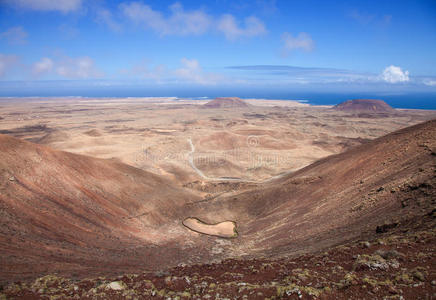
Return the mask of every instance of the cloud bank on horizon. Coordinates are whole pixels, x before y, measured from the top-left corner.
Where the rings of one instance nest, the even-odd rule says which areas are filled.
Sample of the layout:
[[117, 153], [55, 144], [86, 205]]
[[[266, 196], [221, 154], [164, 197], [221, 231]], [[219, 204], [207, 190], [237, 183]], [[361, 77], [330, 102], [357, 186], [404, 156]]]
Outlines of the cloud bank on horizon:
[[355, 2], [344, 5], [311, 0], [304, 3], [293, 3], [283, 0], [260, 0], [247, 2], [242, 0], [220, 0], [199, 5], [197, 1], [151, 1], [15, 0], [0, 0], [0, 79], [5, 87], [11, 81], [38, 81], [75, 80], [125, 83], [131, 81], [137, 84], [168, 86], [174, 85], [205, 86], [235, 85], [272, 87], [285, 85], [310, 88], [331, 85], [348, 88], [394, 90], [399, 87], [403, 89], [436, 91], [436, 53], [436, 37], [434, 30], [436, 23], [436, 4], [431, 1], [398, 1], [394, 7], [389, 0], [365, 3]]

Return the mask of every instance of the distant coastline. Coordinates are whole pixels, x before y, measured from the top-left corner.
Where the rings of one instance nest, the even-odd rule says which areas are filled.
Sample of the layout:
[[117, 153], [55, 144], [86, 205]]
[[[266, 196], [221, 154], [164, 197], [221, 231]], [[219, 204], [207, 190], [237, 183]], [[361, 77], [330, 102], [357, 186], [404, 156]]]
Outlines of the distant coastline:
[[111, 95], [106, 94], [102, 92], [98, 93], [92, 92], [81, 95], [64, 95], [61, 93], [53, 95], [42, 93], [38, 95], [26, 95], [22, 94], [12, 95], [2, 95], [0, 90], [0, 103], [11, 99], [39, 99], [44, 98], [48, 100], [53, 99], [81, 99], [85, 100], [90, 99], [106, 99], [106, 100], [123, 98], [130, 99], [171, 99], [175, 101], [207, 101], [219, 96], [236, 96], [242, 99], [255, 99], [277, 101], [290, 101], [308, 105], [323, 106], [332, 106], [344, 101], [352, 99], [381, 99], [393, 107], [399, 109], [413, 109], [436, 110], [436, 94], [416, 93], [394, 95], [372, 94], [354, 94], [310, 93], [306, 93], [263, 95], [242, 95], [239, 93], [232, 94], [224, 93], [223, 95], [214, 93], [209, 96], [197, 96], [193, 92], [194, 96], [184, 95], [179, 96], [169, 95], [155, 95], [155, 92], [148, 95], [140, 93], [136, 91], [131, 93], [125, 91], [122, 93], [116, 92]]

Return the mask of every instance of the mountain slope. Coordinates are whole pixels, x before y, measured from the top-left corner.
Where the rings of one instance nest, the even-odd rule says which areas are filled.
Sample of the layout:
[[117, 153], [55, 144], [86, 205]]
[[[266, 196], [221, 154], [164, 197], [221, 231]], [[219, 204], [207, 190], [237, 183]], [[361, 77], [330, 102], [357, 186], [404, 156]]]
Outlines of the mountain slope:
[[195, 207], [191, 215], [209, 223], [215, 223], [227, 220], [237, 221], [240, 238], [235, 242], [234, 249], [235, 253], [251, 255], [255, 254], [272, 256], [292, 254], [298, 251], [307, 251], [316, 250], [362, 236], [374, 235], [377, 226], [386, 222], [395, 224], [403, 217], [410, 217], [430, 210], [435, 206], [436, 192], [436, 120], [428, 122], [401, 130], [354, 148], [346, 152], [323, 159], [297, 172], [238, 195], [218, 198]]
[[[435, 206], [436, 192], [436, 120], [407, 128], [361, 145], [341, 154], [328, 157], [292, 174], [258, 185], [243, 192], [225, 192], [219, 197], [202, 199], [188, 190], [173, 185], [168, 180], [115, 161], [98, 159], [54, 150], [0, 134], [0, 222], [1, 280], [28, 279], [48, 273], [65, 274], [78, 277], [138, 272], [167, 268], [182, 263], [188, 264], [203, 263], [230, 257], [261, 257], [274, 258], [321, 250], [353, 240], [375, 238], [378, 233], [388, 231], [423, 215], [429, 215]], [[236, 221], [238, 237], [228, 240], [193, 232], [183, 226], [182, 221], [190, 217], [212, 225], [226, 221]]]
[[[88, 298], [121, 299], [132, 297], [149, 299], [186, 298], [205, 296], [218, 298], [277, 299], [426, 299], [432, 297], [436, 280], [434, 252], [436, 241], [436, 209], [436, 120], [404, 129], [340, 154], [323, 159], [293, 174], [259, 186], [253, 190], [208, 201], [191, 202], [177, 209], [180, 213], [174, 220], [181, 216], [195, 215], [212, 222], [228, 218], [238, 220], [239, 238], [229, 241], [191, 232], [189, 236], [195, 244], [194, 253], [199, 254], [200, 240], [212, 243], [218, 239], [220, 245], [233, 249], [232, 259], [210, 263], [211, 255], [202, 258], [207, 264], [182, 265], [160, 272], [149, 272], [140, 263], [133, 269], [135, 274], [84, 279], [79, 281], [52, 275], [39, 278], [32, 283], [11, 284], [0, 288], [0, 297], [24, 299], [69, 298]], [[179, 249], [171, 253], [161, 246], [154, 250], [160, 254], [162, 266], [173, 256], [180, 260], [191, 250]], [[101, 273], [108, 274], [102, 261], [97, 261]], [[217, 256], [217, 244], [209, 250]], [[131, 256], [128, 261], [134, 262], [137, 256]], [[246, 256], [233, 258], [247, 253], [255, 259]], [[316, 253], [298, 254], [303, 251]]]
[[177, 208], [189, 201], [195, 201], [198, 197], [157, 176], [115, 161], [105, 160], [54, 150], [4, 135], [0, 135], [0, 249], [2, 256], [0, 263], [2, 279], [45, 271], [88, 268], [103, 269], [109, 268], [111, 264], [124, 264], [127, 259], [127, 265], [153, 265], [152, 261], [145, 263], [144, 259], [134, 254], [136, 248], [167, 243], [171, 236], [159, 232], [156, 228], [171, 221], [177, 213]]

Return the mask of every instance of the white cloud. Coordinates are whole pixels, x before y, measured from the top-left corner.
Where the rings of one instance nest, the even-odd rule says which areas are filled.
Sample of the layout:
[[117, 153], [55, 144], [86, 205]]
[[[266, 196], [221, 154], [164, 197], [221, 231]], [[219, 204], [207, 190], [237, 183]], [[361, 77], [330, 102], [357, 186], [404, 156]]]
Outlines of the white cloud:
[[180, 3], [174, 3], [170, 8], [172, 14], [169, 19], [169, 23], [171, 30], [177, 33], [182, 35], [186, 35], [190, 34], [199, 35], [205, 33], [208, 29], [211, 23], [211, 17], [201, 10], [197, 10], [186, 12], [185, 11]]
[[96, 67], [93, 60], [87, 56], [73, 58], [71, 57], [65, 56], [58, 59], [54, 59], [47, 57], [43, 57], [38, 61], [31, 65], [31, 74], [35, 77], [45, 76], [54, 77], [58, 76], [70, 79], [80, 79], [97, 78], [103, 75]]
[[26, 43], [26, 39], [28, 35], [21, 26], [17, 26], [19, 27], [12, 27], [1, 33], [0, 34], [0, 39], [5, 39], [8, 43], [13, 44], [24, 44]]
[[181, 60], [182, 68], [173, 71], [177, 78], [184, 80], [191, 83], [195, 83], [204, 85], [215, 84], [222, 78], [217, 74], [204, 72], [202, 68], [197, 60], [193, 59], [182, 58]]
[[37, 76], [40, 75], [50, 72], [53, 68], [54, 67], [54, 63], [51, 58], [44, 57], [39, 61], [33, 64], [32, 69], [32, 73]]
[[159, 32], [163, 32], [167, 30], [166, 27], [167, 26], [160, 12], [152, 10], [150, 6], [144, 4], [139, 2], [133, 2], [128, 4], [124, 3], [120, 4], [120, 9], [125, 16], [132, 21], [138, 24], [142, 24], [155, 30]]
[[267, 31], [263, 22], [259, 19], [253, 16], [246, 18], [241, 26], [233, 15], [228, 14], [221, 16], [218, 20], [201, 9], [192, 10], [186, 11], [180, 3], [175, 3], [169, 7], [169, 14], [167, 15], [141, 2], [131, 2], [129, 3], [123, 3], [119, 6], [122, 13], [127, 19], [137, 24], [154, 31], [161, 35], [201, 35], [206, 33], [213, 29], [224, 34], [227, 39], [233, 40], [242, 37], [251, 37], [265, 34]]
[[181, 60], [182, 68], [178, 69], [174, 72], [178, 77], [191, 80], [198, 82], [198, 81], [202, 82], [202, 69], [198, 61], [194, 59], [192, 59], [182, 58]]
[[65, 13], [76, 11], [81, 8], [82, 0], [3, 0], [7, 3], [16, 7], [26, 9], [40, 11], [59, 11]]
[[426, 79], [422, 82], [426, 85], [429, 86], [436, 86], [436, 80], [434, 79]]
[[75, 78], [82, 79], [100, 77], [102, 76], [102, 73], [98, 71], [94, 65], [94, 61], [90, 57], [84, 56], [85, 57], [71, 58], [66, 58], [56, 63], [55, 71], [59, 75], [66, 78]]
[[145, 61], [136, 62], [133, 67], [120, 70], [119, 73], [124, 76], [132, 78], [139, 79], [154, 83], [163, 84], [175, 84], [179, 83], [188, 84], [213, 85], [223, 81], [223, 76], [219, 74], [204, 71], [198, 60], [194, 59], [182, 58], [180, 61], [181, 66], [179, 68], [169, 69], [166, 65], [160, 64], [155, 64]]
[[299, 33], [298, 35], [294, 37], [290, 33], [286, 32], [282, 34], [283, 51], [285, 55], [289, 54], [291, 51], [295, 50], [312, 51], [314, 48], [315, 44], [310, 35], [304, 32]]
[[120, 32], [121, 30], [121, 25], [116, 21], [114, 19], [111, 12], [109, 10], [105, 9], [100, 9], [96, 11], [96, 19], [95, 19], [97, 23], [103, 24], [109, 27], [112, 31], [116, 32]]
[[240, 27], [237, 22], [234, 16], [230, 15], [231, 14], [226, 14], [221, 17], [218, 23], [218, 30], [225, 34], [227, 39], [232, 40], [245, 36], [248, 37], [256, 36], [265, 34], [267, 32], [265, 26], [262, 21], [257, 18], [252, 16], [244, 19], [245, 27]]
[[119, 6], [122, 12], [127, 18], [136, 23], [151, 29], [162, 35], [190, 35], [188, 34], [199, 35], [205, 33], [211, 25], [211, 17], [201, 10], [185, 11], [181, 4], [177, 3], [170, 6], [170, 16], [166, 17], [160, 12], [152, 9], [151, 7], [140, 2], [133, 2], [129, 3], [124, 3]]
[[382, 73], [381, 75], [381, 79], [389, 83], [392, 83], [407, 82], [410, 80], [409, 77], [409, 73], [408, 71], [404, 71], [399, 67], [391, 65], [387, 67], [386, 67]]
[[6, 74], [10, 72], [12, 68], [16, 65], [18, 61], [18, 57], [14, 55], [5, 55], [0, 53], [0, 77], [4, 77]]

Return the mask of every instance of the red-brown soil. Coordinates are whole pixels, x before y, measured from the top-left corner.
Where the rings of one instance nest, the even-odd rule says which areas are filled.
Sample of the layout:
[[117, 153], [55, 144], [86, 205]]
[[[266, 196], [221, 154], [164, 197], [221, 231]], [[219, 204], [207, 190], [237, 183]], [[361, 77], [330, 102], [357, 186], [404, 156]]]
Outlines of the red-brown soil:
[[396, 111], [392, 107], [382, 100], [366, 99], [356, 99], [352, 100], [348, 100], [339, 104], [333, 107], [333, 109], [341, 111], [369, 113], [395, 113]]
[[244, 101], [237, 97], [220, 97], [210, 101], [203, 105], [204, 108], [230, 108], [245, 107], [249, 107], [250, 105], [245, 102]]
[[[135, 268], [139, 265], [153, 267], [160, 266], [160, 260], [154, 248], [159, 244], [163, 245], [168, 243], [164, 234], [160, 234], [155, 228], [173, 219], [178, 207], [200, 198], [187, 190], [174, 186], [171, 182], [155, 175], [112, 160], [105, 160], [54, 150], [4, 135], [0, 135], [0, 218], [1, 222], [0, 231], [0, 281], [20, 279], [33, 277], [37, 274], [56, 272], [72, 274], [100, 274], [122, 269]], [[177, 264], [178, 259], [172, 260], [169, 253], [167, 260]], [[155, 255], [148, 255], [149, 251], [154, 251]], [[149, 256], [146, 262], [143, 257]]]
[[[89, 277], [104, 275], [110, 278], [92, 279], [76, 282], [48, 276], [31, 284], [6, 286], [3, 291], [8, 297], [39, 298], [43, 295], [104, 299], [133, 297], [146, 298], [152, 295], [191, 297], [207, 294], [230, 298], [245, 295], [250, 299], [273, 297], [277, 299], [316, 296], [331, 299], [365, 298], [372, 299], [384, 296], [431, 297], [435, 291], [435, 265], [436, 137], [436, 119], [401, 130], [321, 160], [301, 170], [239, 192], [232, 186], [233, 192], [202, 199], [192, 190], [175, 186], [165, 179], [115, 161], [97, 159], [54, 150], [6, 136], [0, 135], [0, 174], [2, 178], [0, 188], [1, 221], [0, 232], [0, 280], [5, 281], [27, 280], [41, 275], [57, 273], [69, 277]], [[183, 230], [181, 222], [186, 217], [195, 217], [209, 224], [230, 220], [238, 223], [238, 239], [224, 240]], [[126, 275], [116, 278], [112, 274], [142, 273], [146, 270], [161, 270], [184, 261], [206, 263], [232, 257], [236, 259], [205, 265], [182, 266], [157, 273], [147, 272], [137, 276]], [[122, 281], [120, 291], [106, 290], [106, 284], [114, 280]]]
[[[180, 266], [165, 271], [153, 272], [139, 271], [135, 274], [74, 280], [51, 275], [39, 278], [32, 283], [20, 282], [3, 287], [0, 294], [12, 299], [44, 299], [51, 296], [60, 299], [165, 299], [179, 297], [178, 299], [199, 299], [208, 295], [212, 299], [379, 299], [432, 299], [436, 289], [436, 263], [434, 250], [436, 246], [435, 217], [434, 213], [418, 216], [393, 227], [386, 232], [377, 234], [370, 241], [364, 240], [335, 247], [317, 253], [277, 259], [260, 258], [254, 259], [230, 259], [217, 263], [187, 266]], [[111, 289], [114, 285], [119, 286], [120, 290]]]
[[320, 249], [362, 236], [371, 235], [373, 227], [386, 221], [396, 220], [406, 216], [430, 211], [435, 204], [436, 194], [436, 120], [404, 129], [375, 140], [353, 148], [346, 152], [328, 157], [294, 173], [264, 184], [240, 194], [215, 198], [211, 201], [203, 202], [192, 208], [191, 214], [208, 223], [214, 223], [226, 220], [235, 220], [238, 224], [239, 237], [235, 242], [235, 251], [249, 255], [254, 254], [272, 256]]

